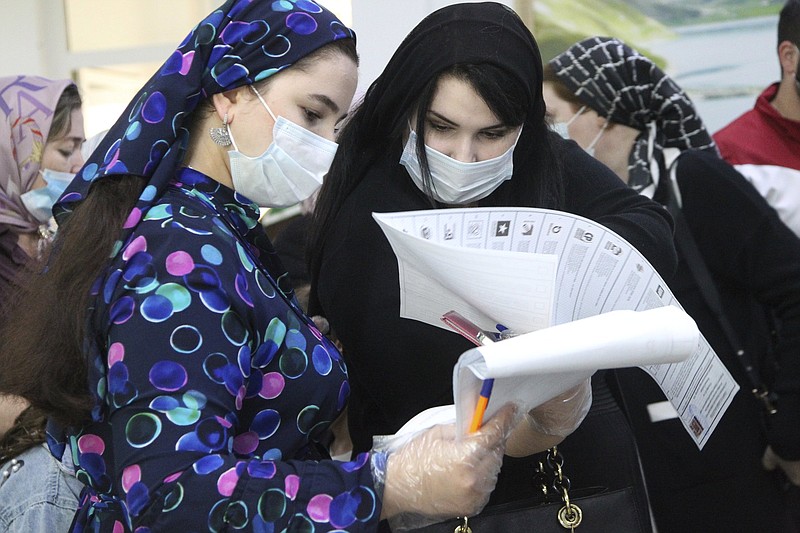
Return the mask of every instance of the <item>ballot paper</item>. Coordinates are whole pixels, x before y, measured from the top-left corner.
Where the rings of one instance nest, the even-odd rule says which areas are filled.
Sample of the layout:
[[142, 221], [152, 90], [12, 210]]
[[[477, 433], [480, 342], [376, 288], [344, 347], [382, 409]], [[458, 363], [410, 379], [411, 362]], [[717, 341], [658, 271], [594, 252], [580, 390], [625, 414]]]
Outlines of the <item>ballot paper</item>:
[[[537, 208], [455, 208], [391, 213], [373, 213], [397, 256], [400, 280], [401, 316], [446, 328], [440, 317], [453, 309], [486, 331], [495, 331], [499, 323], [520, 335], [488, 347], [475, 348], [464, 353], [454, 369], [455, 420], [462, 431], [477, 399], [474, 383], [478, 383], [507, 351], [524, 354], [519, 359], [535, 359], [537, 349], [548, 344], [547, 369], [535, 366], [515, 369], [493, 390], [487, 417], [501, 407], [504, 396], [513, 396], [519, 388], [536, 390], [526, 402], [550, 399], [578, 384], [599, 369], [639, 365], [653, 377], [676, 410], [686, 430], [700, 449], [707, 442], [739, 387], [701, 333], [688, 353], [666, 350], [657, 358], [649, 358], [656, 352], [648, 342], [668, 342], [671, 332], [659, 332], [656, 323], [638, 331], [635, 316], [649, 323], [651, 314], [627, 315], [632, 323], [626, 328], [624, 315], [610, 313], [623, 310], [641, 312], [672, 305], [686, 315], [662, 278], [636, 248], [601, 224], [573, 214]], [[608, 322], [597, 328], [580, 320], [609, 313]], [[675, 346], [686, 347], [687, 338], [676, 332]], [[634, 347], [621, 356], [615, 341]], [[553, 335], [533, 342], [532, 333]], [[410, 426], [424, 423], [426, 416], [422, 413]]]

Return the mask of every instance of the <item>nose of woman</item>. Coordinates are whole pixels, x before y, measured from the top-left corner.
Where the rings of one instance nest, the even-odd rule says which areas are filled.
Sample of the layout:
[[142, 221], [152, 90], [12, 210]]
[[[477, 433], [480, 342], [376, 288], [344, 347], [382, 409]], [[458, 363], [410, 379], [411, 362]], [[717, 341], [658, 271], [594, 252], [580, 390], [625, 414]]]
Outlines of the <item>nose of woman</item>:
[[80, 150], [75, 150], [69, 161], [70, 166], [69, 171], [74, 174], [78, 172], [83, 166], [85, 162], [82, 154]]
[[473, 140], [465, 136], [454, 141], [446, 155], [460, 162], [476, 162], [480, 160], [477, 148]]

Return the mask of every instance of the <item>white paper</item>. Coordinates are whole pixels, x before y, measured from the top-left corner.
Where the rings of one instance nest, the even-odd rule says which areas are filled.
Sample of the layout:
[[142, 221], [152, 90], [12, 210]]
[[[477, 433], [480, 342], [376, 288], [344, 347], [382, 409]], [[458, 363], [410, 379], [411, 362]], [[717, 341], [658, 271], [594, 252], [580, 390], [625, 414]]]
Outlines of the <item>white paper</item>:
[[682, 310], [672, 305], [645, 311], [618, 310], [550, 327], [470, 350], [462, 354], [454, 369], [454, 392], [456, 400], [456, 423], [460, 434], [466, 433], [483, 380], [494, 377], [495, 381], [487, 413], [494, 412], [507, 402], [515, 402], [521, 409], [528, 410], [580, 383], [599, 369], [620, 368], [648, 364], [676, 363], [686, 360], [696, 349], [700, 335], [694, 320]]
[[[498, 323], [523, 334], [618, 310], [644, 311], [665, 306], [681, 307], [662, 278], [638, 251], [618, 235], [596, 222], [566, 212], [529, 208], [462, 208], [392, 213], [372, 214], [386, 235], [398, 259], [401, 293], [401, 316], [445, 328], [439, 317], [453, 309], [490, 332]], [[679, 414], [684, 427], [702, 449], [739, 387], [701, 334], [688, 359], [679, 363], [648, 360], [649, 349], [622, 366], [640, 366], [655, 379]], [[600, 368], [615, 368], [618, 363], [609, 353], [593, 352], [587, 344], [585, 351], [562, 356], [543, 378], [533, 383], [529, 375], [515, 376], [494, 389], [489, 407], [496, 410], [506, 389], [522, 386], [539, 389], [548, 400], [578, 383]], [[473, 390], [458, 390], [458, 366], [454, 371], [455, 404], [474, 405]], [[591, 364], [581, 362], [586, 352], [592, 354]], [[632, 327], [632, 332], [645, 340], [650, 333], [638, 332]]]

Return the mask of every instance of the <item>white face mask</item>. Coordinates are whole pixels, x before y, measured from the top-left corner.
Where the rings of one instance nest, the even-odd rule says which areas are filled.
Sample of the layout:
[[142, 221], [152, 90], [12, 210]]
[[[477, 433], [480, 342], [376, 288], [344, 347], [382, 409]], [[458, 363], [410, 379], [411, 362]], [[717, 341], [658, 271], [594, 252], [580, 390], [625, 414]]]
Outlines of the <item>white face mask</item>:
[[569, 140], [570, 138], [568, 128], [576, 119], [587, 108], [584, 104], [567, 122], [557, 122], [553, 123], [552, 128], [555, 132], [559, 134], [563, 138]]
[[[462, 162], [452, 158], [426, 145], [425, 148], [433, 186], [433, 196], [437, 201], [448, 204], [464, 204], [482, 199], [489, 195], [505, 181], [511, 178], [513, 173], [513, 154], [516, 142], [507, 151], [498, 157], [478, 162]], [[414, 182], [421, 191], [426, 192], [416, 149], [417, 136], [415, 132], [411, 130], [400, 160]]]
[[[552, 129], [561, 135], [565, 139], [569, 140], [570, 136], [568, 131], [568, 127], [588, 108], [584, 104], [567, 122], [557, 122], [552, 125]], [[586, 152], [593, 157], [595, 156], [595, 148], [597, 143], [600, 139], [608, 126], [609, 122], [607, 118], [601, 129], [595, 137], [585, 149]]]
[[74, 177], [72, 173], [59, 172], [46, 169], [40, 172], [46, 183], [44, 187], [32, 190], [22, 194], [20, 198], [23, 204], [28, 211], [38, 222], [43, 224], [47, 223], [52, 216], [52, 207], [58, 199], [63, 193]]
[[234, 189], [261, 207], [273, 207], [278, 208], [292, 206], [311, 196], [322, 184], [324, 176], [328, 172], [339, 144], [328, 140], [282, 117], [276, 118], [259, 93], [251, 85], [251, 88], [275, 122], [273, 129], [273, 140], [264, 153], [256, 157], [249, 157], [239, 151], [229, 127], [228, 130], [234, 149], [228, 152]]

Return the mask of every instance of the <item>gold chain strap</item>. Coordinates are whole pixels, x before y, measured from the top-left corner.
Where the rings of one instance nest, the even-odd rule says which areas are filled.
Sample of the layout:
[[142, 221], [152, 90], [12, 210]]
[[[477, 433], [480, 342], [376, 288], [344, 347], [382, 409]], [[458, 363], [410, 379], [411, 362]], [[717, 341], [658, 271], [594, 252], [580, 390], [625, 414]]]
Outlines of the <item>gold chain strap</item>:
[[[582, 523], [582, 511], [578, 505], [570, 501], [569, 495], [570, 481], [563, 471], [564, 458], [558, 451], [556, 445], [547, 451], [546, 463], [540, 460], [535, 468], [534, 483], [540, 486], [546, 498], [550, 491], [550, 486], [557, 493], [564, 504], [557, 513], [559, 524], [566, 530], [574, 531]], [[454, 533], [472, 533], [467, 517], [461, 517], [462, 522], [455, 527]], [[552, 478], [552, 484], [548, 486], [549, 479]], [[548, 471], [552, 472], [552, 476], [548, 476]]]
[[[548, 450], [546, 458], [547, 465], [553, 474], [553, 479], [552, 486], [565, 505], [558, 511], [558, 520], [561, 526], [568, 530], [573, 531], [582, 523], [582, 511], [578, 505], [570, 501], [569, 495], [570, 481], [563, 471], [564, 460], [563, 455], [559, 454], [557, 447], [555, 446]], [[538, 474], [543, 474], [544, 470], [544, 466], [540, 461]], [[543, 484], [543, 489], [547, 494], [547, 486]]]
[[469, 525], [468, 524], [468, 519], [465, 515], [465, 517], [462, 517], [463, 522], [461, 524], [457, 525], [455, 529], [454, 528], [454, 533], [472, 533], [472, 531]]

